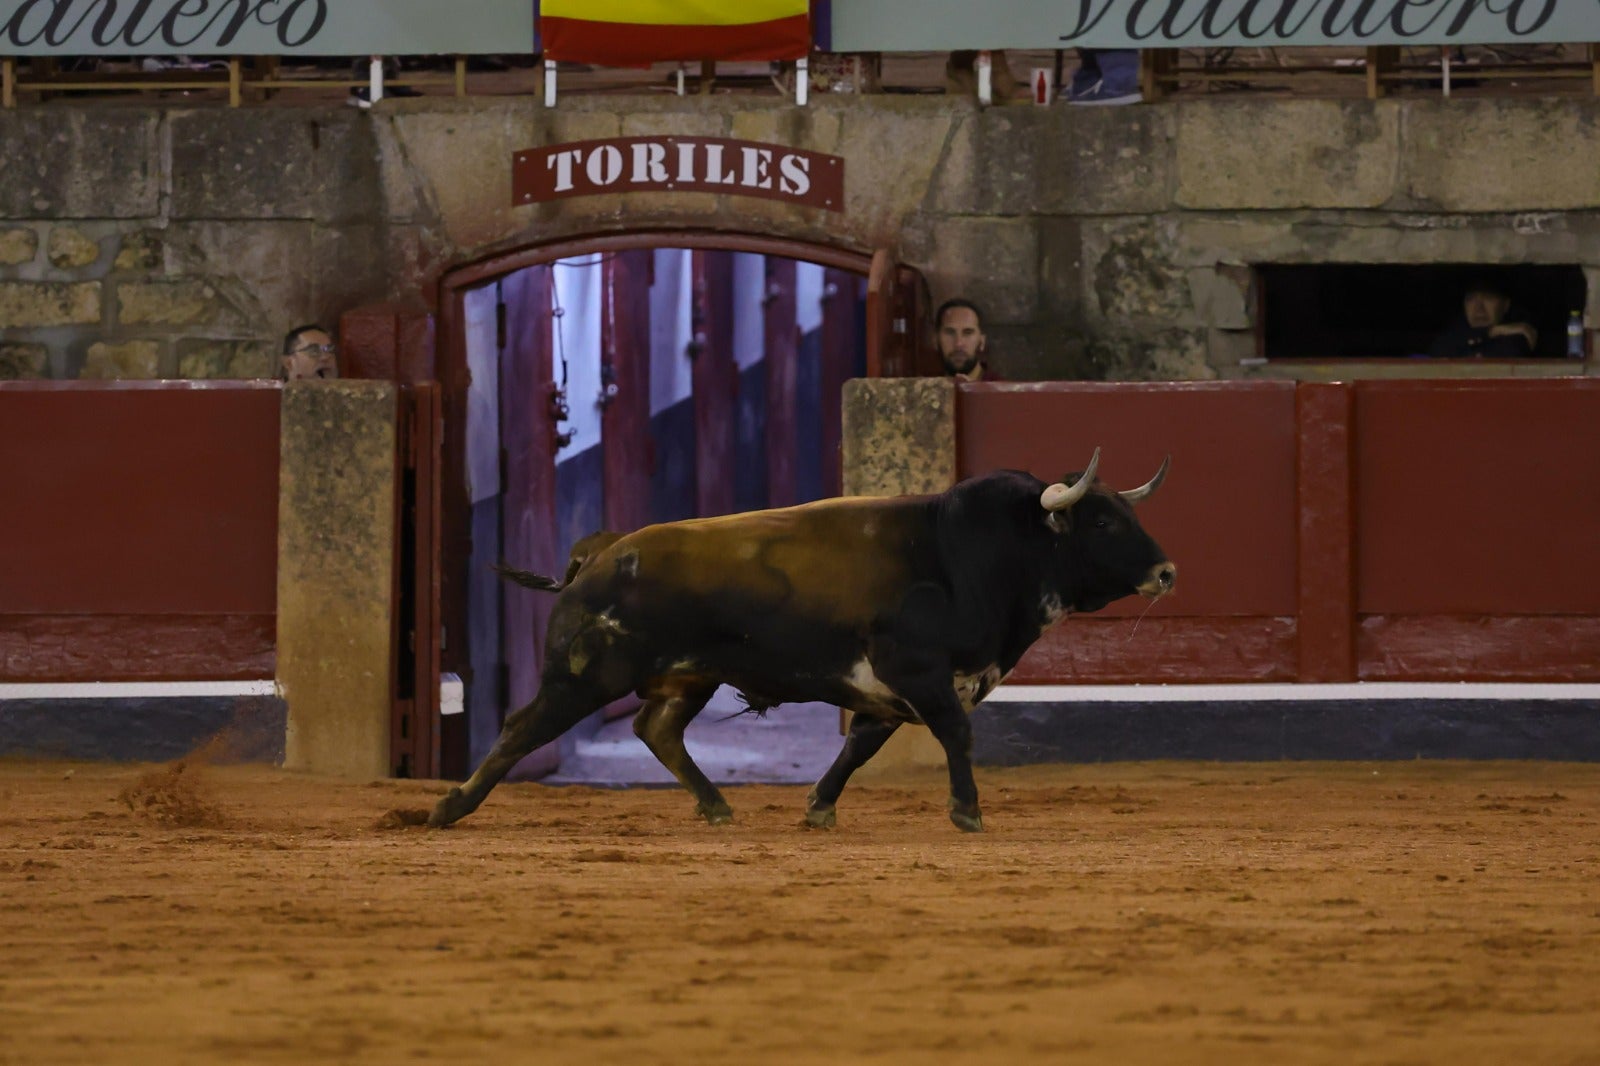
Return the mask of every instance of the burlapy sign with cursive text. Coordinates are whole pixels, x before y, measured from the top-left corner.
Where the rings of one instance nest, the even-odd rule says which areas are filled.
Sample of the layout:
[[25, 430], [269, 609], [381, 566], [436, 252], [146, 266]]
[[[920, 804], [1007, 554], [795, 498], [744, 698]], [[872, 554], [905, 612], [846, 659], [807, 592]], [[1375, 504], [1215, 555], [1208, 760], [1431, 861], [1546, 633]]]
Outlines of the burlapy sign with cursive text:
[[1313, 45], [1322, 46], [1441, 45], [1585, 42], [1600, 40], [1600, 0], [987, 0], [982, 5], [965, 0], [853, 0], [833, 5], [831, 49], [840, 52], [1022, 48], [1033, 49], [1078, 46], [1105, 48], [1180, 48]]
[[533, 0], [341, 0], [0, 0], [0, 54], [13, 56], [84, 55], [389, 55], [529, 53], [534, 49]]
[[840, 157], [772, 144], [711, 137], [664, 136], [660, 137], [628, 137], [554, 144], [517, 152], [513, 158], [513, 204], [525, 205], [570, 197], [605, 193], [689, 191], [751, 196], [840, 212], [844, 211], [844, 160]]

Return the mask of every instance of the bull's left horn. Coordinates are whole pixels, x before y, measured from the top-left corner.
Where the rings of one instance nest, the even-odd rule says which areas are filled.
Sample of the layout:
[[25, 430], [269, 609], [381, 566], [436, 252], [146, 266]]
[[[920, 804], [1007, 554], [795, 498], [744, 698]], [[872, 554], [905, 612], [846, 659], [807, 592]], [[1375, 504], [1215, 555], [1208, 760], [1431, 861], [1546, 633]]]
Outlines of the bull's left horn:
[[1048, 511], [1057, 512], [1070, 507], [1087, 493], [1095, 477], [1100, 453], [1097, 447], [1086, 469], [1071, 487], [1061, 482], [1052, 484], [1043, 491], [1040, 498], [1041, 505]]
[[1162, 483], [1170, 465], [1170, 454], [1164, 458], [1163, 462], [1154, 477], [1144, 485], [1135, 489], [1123, 491], [1118, 494], [1129, 504], [1137, 504], [1148, 498]]

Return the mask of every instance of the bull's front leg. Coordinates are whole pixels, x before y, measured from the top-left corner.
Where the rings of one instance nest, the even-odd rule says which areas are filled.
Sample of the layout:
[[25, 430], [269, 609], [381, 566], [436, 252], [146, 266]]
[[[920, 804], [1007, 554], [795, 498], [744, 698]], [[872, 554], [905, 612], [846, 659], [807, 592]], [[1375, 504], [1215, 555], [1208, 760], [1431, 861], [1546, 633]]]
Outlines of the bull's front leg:
[[832, 828], [836, 823], [835, 804], [852, 773], [874, 756], [899, 726], [899, 722], [858, 712], [852, 715], [847, 737], [840, 754], [809, 793], [805, 817], [807, 824], [814, 828]]
[[983, 825], [971, 760], [972, 734], [971, 723], [956, 694], [949, 673], [936, 676], [922, 675], [896, 683], [891, 681], [890, 686], [909, 703], [945, 751], [950, 782], [949, 808], [951, 821], [965, 832], [983, 832]]

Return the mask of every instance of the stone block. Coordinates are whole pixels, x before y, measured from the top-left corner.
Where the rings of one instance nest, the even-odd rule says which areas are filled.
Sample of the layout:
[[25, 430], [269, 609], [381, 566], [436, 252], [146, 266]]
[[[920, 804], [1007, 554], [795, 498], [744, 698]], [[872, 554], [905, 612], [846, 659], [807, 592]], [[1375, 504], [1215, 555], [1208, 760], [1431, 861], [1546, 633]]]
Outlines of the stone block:
[[952, 123], [949, 113], [925, 108], [908, 108], [892, 97], [877, 97], [888, 102], [880, 112], [874, 102], [853, 101], [841, 102], [839, 143], [833, 152], [846, 158], [846, 212], [835, 224], [860, 247], [892, 247], [897, 242], [904, 218], [923, 207], [942, 156], [942, 148]]
[[[1036, 152], [1031, 194], [1034, 207], [1023, 201], [1023, 210], [1077, 215], [1153, 213], [1170, 209], [1174, 168], [1173, 129], [1176, 120], [1173, 108], [1100, 108], [1065, 106], [1029, 109], [1045, 117]], [[1008, 150], [1004, 141], [987, 153], [990, 159]]]
[[998, 325], [987, 331], [992, 366], [1009, 381], [1075, 380], [1092, 377], [1092, 367], [1087, 363], [1085, 343], [1081, 332], [1056, 323], [1016, 326]]
[[1168, 325], [1175, 321], [1192, 322], [1194, 318], [1186, 271], [1173, 262], [1171, 247], [1173, 243], [1170, 225], [1161, 220], [1141, 220], [1130, 222], [1121, 221], [1085, 227], [1083, 248], [1087, 302], [1085, 309], [1087, 320], [1104, 319], [1119, 325], [1139, 321]]
[[0, 218], [107, 219], [154, 217], [160, 212], [160, 112], [152, 108], [33, 107], [0, 111], [0, 144], [5, 144], [5, 162], [0, 167]]
[[56, 225], [51, 229], [48, 244], [47, 255], [52, 266], [62, 270], [78, 269], [92, 264], [100, 258], [100, 247], [99, 242], [77, 227]]
[[420, 277], [408, 278], [392, 272], [395, 267], [388, 255], [387, 227], [358, 225], [335, 229], [319, 228], [312, 234], [311, 259], [319, 265], [315, 278], [314, 301], [309, 313], [295, 321], [334, 321], [342, 311], [366, 303], [381, 301], [389, 295], [388, 286], [393, 283], [402, 293], [413, 293], [423, 283]]
[[219, 324], [230, 321], [235, 317], [222, 296], [211, 283], [197, 279], [172, 279], [119, 284], [116, 289], [118, 305], [118, 321], [122, 326], [135, 325], [189, 326]]
[[1404, 186], [1416, 201], [1446, 211], [1594, 210], [1600, 203], [1600, 99], [1498, 98], [1408, 102], [1404, 144]]
[[1169, 329], [1161, 331], [1126, 335], [1101, 334], [1094, 337], [1089, 344], [1089, 358], [1101, 371], [1104, 380], [1150, 381], [1213, 380], [1219, 375], [1207, 359], [1206, 332], [1201, 330]]
[[340, 380], [289, 383], [282, 390], [276, 678], [287, 705], [285, 768], [360, 780], [385, 777], [390, 773], [390, 670], [393, 582], [397, 392], [390, 382]]
[[1207, 333], [1208, 363], [1219, 372], [1251, 366], [1247, 361], [1258, 358], [1257, 338], [1253, 330], [1211, 328]]
[[[363, 226], [322, 227], [302, 219], [267, 222], [213, 221], [174, 224], [161, 235], [166, 258], [173, 270], [203, 272], [230, 310], [222, 319], [232, 324], [229, 332], [270, 334], [319, 317], [325, 309], [316, 299], [319, 284], [342, 284], [347, 271], [362, 277], [387, 267], [380, 253], [365, 263], [355, 259], [356, 253], [371, 254], [371, 248], [358, 237]], [[349, 235], [350, 255], [343, 254], [341, 235]], [[151, 284], [162, 284], [175, 279], [152, 278]], [[323, 257], [330, 252], [337, 254], [332, 260]]]
[[14, 266], [32, 262], [37, 253], [38, 245], [38, 237], [36, 232], [29, 228], [13, 227], [0, 230], [0, 266]]
[[941, 492], [955, 483], [957, 472], [955, 406], [955, 384], [946, 378], [857, 379], [845, 382], [842, 439], [844, 494], [881, 496]]
[[[517, 149], [568, 139], [551, 133], [545, 115], [529, 114], [514, 120], [510, 112], [495, 107], [471, 112], [400, 112], [390, 117], [399, 150], [403, 154], [419, 196], [436, 211], [446, 237], [456, 249], [470, 249], [500, 241], [518, 229], [525, 210], [512, 206], [510, 159]], [[610, 132], [582, 131], [591, 136], [615, 136], [618, 124], [615, 115], [608, 115], [598, 125]], [[524, 108], [528, 113], [546, 110], [541, 108]]]
[[119, 343], [97, 342], [89, 346], [85, 363], [78, 376], [87, 380], [153, 379], [161, 377], [162, 344], [158, 341], [141, 339]]
[[37, 344], [0, 342], [0, 380], [19, 380], [40, 379], [47, 376], [49, 351], [45, 346]]
[[1231, 102], [1187, 102], [1176, 105], [1176, 204], [1198, 210], [1318, 208], [1327, 209], [1378, 208], [1396, 195], [1399, 164], [1399, 108], [1391, 101], [1260, 100]]
[[0, 282], [0, 322], [8, 328], [32, 328], [71, 325], [98, 324], [102, 319], [101, 288], [98, 283], [30, 282]]
[[968, 217], [934, 218], [924, 216], [903, 231], [902, 258], [920, 266], [928, 279], [935, 304], [957, 295], [974, 301], [983, 309], [986, 325], [1026, 323], [1038, 317], [1038, 233], [1034, 219]]
[[1038, 221], [1038, 259], [1039, 313], [1041, 317], [1063, 324], [1080, 325], [1084, 318], [1083, 303], [1084, 297], [1083, 226], [1077, 218], [1042, 217]]
[[1200, 322], [1215, 329], [1228, 330], [1248, 330], [1252, 327], [1251, 272], [1248, 267], [1220, 264], [1214, 269], [1192, 270], [1188, 272], [1190, 299]]
[[113, 270], [146, 273], [162, 270], [164, 263], [164, 242], [160, 230], [139, 230], [123, 235], [113, 263]]
[[279, 369], [276, 345], [267, 342], [252, 341], [182, 340], [178, 344], [178, 377], [190, 379], [256, 379], [276, 377]]
[[226, 108], [172, 113], [168, 119], [171, 129], [171, 214], [174, 219], [312, 219], [327, 223], [380, 218], [383, 211], [378, 169], [380, 153], [367, 116], [323, 107], [314, 109]]
[[[796, 107], [784, 100], [762, 109], [745, 108], [731, 112], [728, 136], [738, 139], [795, 147], [830, 154], [836, 153], [842, 133], [844, 109], [829, 107]], [[651, 132], [648, 126], [634, 134], [633, 128], [639, 116], [630, 116], [624, 122], [624, 135], [644, 135]]]

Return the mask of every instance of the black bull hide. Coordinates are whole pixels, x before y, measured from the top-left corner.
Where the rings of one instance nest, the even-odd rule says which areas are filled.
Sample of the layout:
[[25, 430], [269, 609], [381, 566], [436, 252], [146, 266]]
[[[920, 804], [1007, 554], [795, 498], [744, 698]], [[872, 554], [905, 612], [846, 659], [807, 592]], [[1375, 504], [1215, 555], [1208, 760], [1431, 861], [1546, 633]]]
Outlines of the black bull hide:
[[632, 691], [646, 702], [634, 719], [635, 732], [696, 799], [698, 813], [714, 824], [731, 820], [729, 804], [686, 752], [683, 731], [721, 683], [737, 688], [755, 708], [805, 701], [830, 702], [855, 712], [841, 753], [810, 794], [805, 819], [817, 828], [834, 825], [835, 803], [851, 773], [874, 755], [902, 722], [925, 724], [947, 753], [952, 821], [969, 832], [983, 827], [970, 763], [970, 711], [1013, 667], [1044, 630], [1072, 612], [1092, 611], [1133, 593], [1157, 598], [1172, 589], [1176, 569], [1136, 519], [1131, 502], [1149, 495], [1166, 471], [1142, 489], [1117, 494], [1095, 480], [1093, 461], [1086, 473], [1051, 486], [1023, 472], [1004, 471], [968, 480], [933, 496], [829, 499], [796, 507], [649, 526], [627, 535], [598, 533], [578, 543], [563, 581], [502, 568], [513, 581], [558, 595], [550, 619], [540, 690], [534, 701], [510, 714], [492, 751], [468, 781], [439, 801], [428, 823], [445, 826], [472, 812], [522, 755], [555, 739], [591, 712]]

